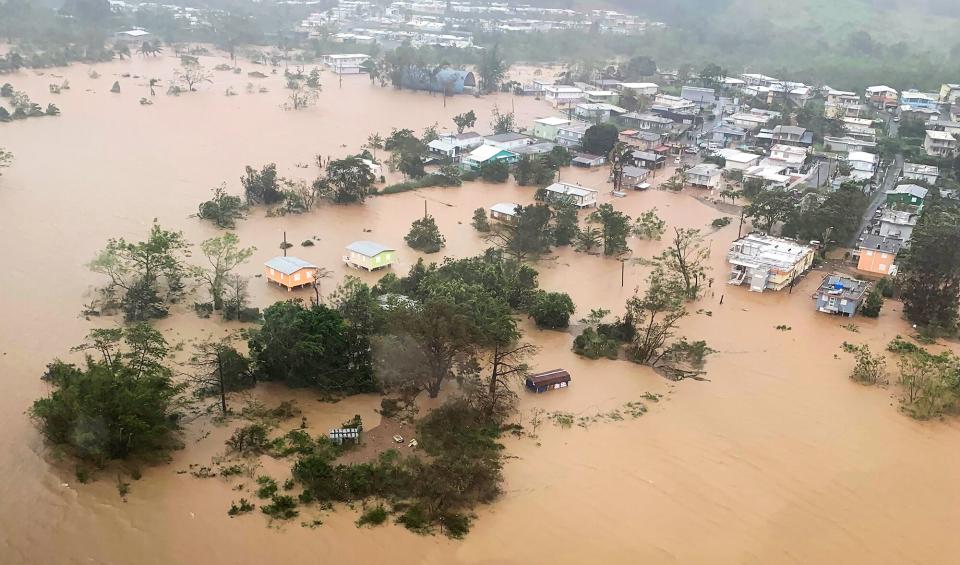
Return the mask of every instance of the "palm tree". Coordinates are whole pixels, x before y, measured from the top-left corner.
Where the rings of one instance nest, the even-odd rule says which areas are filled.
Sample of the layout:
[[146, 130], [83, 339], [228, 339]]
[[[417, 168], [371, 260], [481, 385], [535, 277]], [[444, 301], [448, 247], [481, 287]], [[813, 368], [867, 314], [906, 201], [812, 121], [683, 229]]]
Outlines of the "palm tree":
[[384, 148], [384, 141], [382, 137], [379, 133], [375, 133], [369, 136], [365, 147], [366, 147], [372, 150], [374, 159], [372, 160], [376, 161], [376, 150]]

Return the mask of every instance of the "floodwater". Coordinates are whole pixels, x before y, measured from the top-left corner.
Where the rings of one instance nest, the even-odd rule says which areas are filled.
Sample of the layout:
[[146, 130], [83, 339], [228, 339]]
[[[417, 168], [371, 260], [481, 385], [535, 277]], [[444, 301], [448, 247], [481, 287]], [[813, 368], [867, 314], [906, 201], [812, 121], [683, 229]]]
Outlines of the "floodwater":
[[[503, 498], [478, 510], [474, 528], [464, 541], [418, 536], [392, 525], [367, 531], [354, 527], [355, 511], [303, 511], [302, 520], [323, 519], [316, 529], [301, 527], [299, 521], [271, 528], [260, 514], [228, 519], [235, 483], [180, 474], [192, 464], [209, 464], [231, 431], [198, 418], [187, 427], [185, 446], [168, 465], [146, 468], [123, 503], [109, 473], [90, 485], [77, 484], [71, 464], [55, 459], [24, 413], [46, 388], [39, 378], [45, 364], [79, 342], [90, 328], [113, 320], [85, 320], [77, 314], [102, 280], [84, 267], [109, 237], [142, 238], [154, 217], [168, 228], [182, 229], [194, 244], [218, 232], [190, 215], [221, 181], [236, 193], [244, 166], [276, 162], [284, 175], [312, 179], [315, 154], [338, 156], [357, 150], [370, 133], [398, 127], [452, 126], [451, 116], [475, 108], [483, 132], [494, 106], [515, 110], [521, 123], [552, 113], [544, 102], [507, 96], [443, 98], [371, 86], [367, 78], [326, 75], [318, 107], [298, 112], [281, 110], [286, 94], [281, 76], [252, 81], [271, 90], [266, 94], [246, 94], [247, 76], [220, 72], [197, 92], [173, 98], [159, 93], [153, 106], [140, 106], [146, 79], [120, 78], [121, 73], [168, 78], [176, 62], [171, 56], [98, 65], [99, 80], [79, 66], [54, 72], [69, 78], [73, 89], [58, 96], [46, 93], [51, 77], [26, 72], [3, 78], [41, 102], [56, 101], [64, 115], [0, 125], [0, 143], [17, 156], [0, 181], [0, 372], [5, 380], [0, 408], [0, 563], [249, 563], [282, 562], [478, 564], [521, 563], [955, 563], [960, 543], [953, 530], [960, 517], [960, 427], [954, 422], [917, 423], [897, 413], [894, 389], [867, 389], [848, 381], [852, 361], [839, 350], [843, 341], [870, 343], [878, 351], [893, 335], [909, 333], [895, 303], [889, 301], [879, 320], [858, 319], [859, 333], [843, 328], [844, 321], [814, 313], [810, 297], [818, 281], [816, 272], [788, 293], [758, 295], [725, 285], [724, 251], [737, 233], [737, 222], [709, 236], [716, 282], [684, 324], [684, 333], [719, 350], [708, 362], [708, 382], [671, 383], [632, 363], [581, 360], [569, 352], [572, 334], [527, 329], [527, 337], [542, 348], [532, 362], [537, 369], [568, 368], [574, 376], [572, 388], [535, 397], [522, 393], [519, 419], [526, 423], [536, 408], [588, 417], [609, 412], [650, 392], [664, 395], [645, 416], [564, 429], [545, 421], [537, 438], [509, 438]], [[501, 201], [531, 202], [533, 189], [473, 183], [458, 189], [433, 189], [373, 199], [363, 206], [322, 205], [310, 214], [269, 219], [258, 209], [235, 230], [243, 242], [259, 249], [243, 272], [255, 276], [263, 261], [277, 254], [284, 232], [295, 247], [289, 252], [332, 269], [325, 293], [349, 272], [341, 265], [342, 248], [353, 239], [371, 239], [398, 247], [401, 273], [419, 257], [401, 239], [426, 204], [448, 240], [443, 255], [470, 256], [485, 247], [469, 224], [473, 209]], [[563, 250], [538, 264], [543, 288], [570, 292], [583, 316], [599, 306], [619, 312], [647, 271], [632, 261], [623, 269], [618, 261]], [[314, 430], [322, 430], [359, 412], [369, 426], [377, 421], [375, 396], [354, 397], [337, 404], [319, 403], [309, 392], [262, 386], [254, 395], [269, 402], [294, 397]], [[612, 201], [632, 216], [655, 205], [670, 226], [704, 227], [721, 214], [687, 195], [653, 191]], [[184, 309], [159, 323], [173, 343], [228, 331], [236, 327], [201, 319]], [[602, 189], [602, 200], [611, 201], [603, 172], [563, 171], [564, 178]], [[291, 295], [255, 278], [250, 286], [259, 307]], [[662, 244], [633, 241], [634, 257], [650, 257]], [[283, 479], [283, 466], [267, 462], [264, 471]], [[298, 242], [315, 237], [317, 246], [302, 248]], [[121, 83], [121, 94], [108, 92], [115, 79]], [[231, 84], [239, 95], [223, 95]]]

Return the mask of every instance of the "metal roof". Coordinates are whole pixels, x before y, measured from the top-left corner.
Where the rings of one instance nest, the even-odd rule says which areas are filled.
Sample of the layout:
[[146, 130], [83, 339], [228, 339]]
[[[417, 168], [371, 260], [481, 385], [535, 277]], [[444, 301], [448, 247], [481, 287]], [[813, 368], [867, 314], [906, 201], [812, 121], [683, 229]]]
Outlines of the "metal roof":
[[516, 214], [516, 210], [521, 206], [519, 204], [508, 202], [498, 203], [491, 206], [490, 210], [498, 213], [512, 216]]
[[393, 249], [375, 242], [362, 240], [360, 241], [356, 241], [347, 246], [347, 250], [369, 257], [373, 257], [385, 251], [395, 251]]
[[903, 243], [900, 239], [891, 238], [873, 234], [867, 234], [858, 245], [859, 249], [875, 250], [892, 254], [898, 253]]
[[285, 257], [279, 256], [266, 261], [265, 266], [285, 274], [289, 275], [305, 268], [318, 268], [317, 266], [299, 258], [290, 256]]

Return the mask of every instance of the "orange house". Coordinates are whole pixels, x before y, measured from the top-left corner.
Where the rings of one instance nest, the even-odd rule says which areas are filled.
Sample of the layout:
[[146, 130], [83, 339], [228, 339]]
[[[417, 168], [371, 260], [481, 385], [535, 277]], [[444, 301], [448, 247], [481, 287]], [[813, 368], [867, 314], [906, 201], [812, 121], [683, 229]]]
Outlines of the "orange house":
[[863, 241], [858, 244], [859, 257], [857, 267], [860, 271], [877, 275], [884, 276], [895, 274], [896, 270], [894, 264], [898, 252], [902, 244], [902, 240], [870, 234], [864, 237]]
[[313, 285], [316, 278], [319, 267], [296, 257], [288, 257], [284, 256], [271, 259], [265, 263], [265, 275], [269, 281], [274, 282], [290, 291], [295, 288]]

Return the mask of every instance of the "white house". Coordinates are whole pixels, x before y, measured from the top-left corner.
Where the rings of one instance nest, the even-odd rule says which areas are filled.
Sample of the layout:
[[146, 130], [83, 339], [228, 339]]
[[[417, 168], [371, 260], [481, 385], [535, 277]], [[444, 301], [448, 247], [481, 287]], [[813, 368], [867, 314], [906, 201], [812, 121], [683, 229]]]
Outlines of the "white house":
[[577, 87], [558, 85], [550, 85], [544, 87], [543, 96], [545, 100], [552, 103], [555, 107], [564, 104], [571, 104], [584, 100], [585, 94], [583, 90]]
[[745, 152], [734, 149], [726, 148], [728, 149], [722, 149], [717, 152], [726, 161], [725, 169], [730, 170], [745, 170], [758, 164], [761, 159], [760, 155]]
[[580, 208], [591, 207], [595, 207], [597, 204], [598, 191], [580, 186], [561, 182], [557, 182], [545, 188], [547, 198], [551, 200], [556, 199], [568, 199], [575, 205]]
[[507, 223], [513, 222], [516, 216], [517, 210], [521, 205], [511, 202], [496, 203], [490, 207], [490, 217], [495, 220]]
[[619, 87], [622, 93], [636, 96], [640, 95], [647, 96], [654, 96], [658, 93], [659, 86], [654, 83], [634, 83], [621, 83]]
[[746, 112], [740, 112], [724, 118], [724, 121], [749, 131], [755, 131], [766, 126], [773, 120], [782, 117], [779, 112], [756, 109], [752, 109]]
[[802, 147], [787, 145], [773, 145], [770, 152], [770, 157], [762, 160], [760, 164], [767, 167], [772, 166], [782, 167], [793, 172], [799, 172], [805, 163], [807, 156], [807, 150]]
[[948, 132], [941, 131], [927, 130], [924, 145], [924, 149], [927, 154], [931, 156], [942, 157], [952, 157], [956, 154], [958, 145], [956, 137]]
[[722, 178], [722, 172], [718, 165], [710, 163], [701, 163], [686, 171], [686, 179], [688, 184], [695, 187], [713, 190], [718, 189]]
[[873, 178], [877, 168], [877, 156], [873, 154], [860, 151], [851, 151], [847, 157], [847, 163], [851, 171], [851, 176], [856, 180], [865, 180]]
[[905, 163], [903, 170], [903, 178], [913, 180], [924, 181], [934, 185], [939, 177], [939, 168], [935, 166], [911, 163]]
[[334, 73], [342, 75], [347, 74], [358, 74], [363, 73], [362, 64], [369, 59], [369, 56], [364, 54], [331, 54], [323, 56], [323, 61]]
[[509, 133], [491, 135], [483, 137], [483, 144], [496, 147], [501, 149], [510, 150], [529, 145], [535, 142], [533, 138], [519, 133], [507, 132]]
[[589, 124], [578, 123], [559, 126], [557, 129], [557, 136], [555, 140], [557, 144], [568, 148], [581, 146], [586, 130], [590, 128]]

